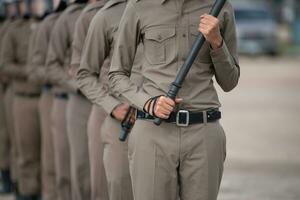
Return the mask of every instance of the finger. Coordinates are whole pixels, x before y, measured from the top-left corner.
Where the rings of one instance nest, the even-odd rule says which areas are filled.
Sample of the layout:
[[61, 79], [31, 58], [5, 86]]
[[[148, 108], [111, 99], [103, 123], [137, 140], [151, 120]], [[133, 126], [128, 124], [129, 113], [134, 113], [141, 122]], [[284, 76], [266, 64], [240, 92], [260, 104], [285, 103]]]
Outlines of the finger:
[[176, 106], [175, 105], [174, 99], [173, 101], [171, 98], [167, 97], [164, 99], [164, 102], [172, 107]]
[[176, 104], [182, 103], [183, 99], [181, 98], [176, 98], [175, 101]]
[[156, 116], [162, 119], [168, 119], [169, 117], [169, 115], [161, 114], [163, 113], [159, 113], [157, 114], [156, 115]]
[[164, 102], [157, 102], [156, 107], [159, 108], [157, 107], [162, 107], [168, 110], [173, 110], [173, 106], [171, 106], [168, 104]]
[[206, 12], [205, 14], [203, 14], [199, 17], [201, 18], [199, 19], [204, 18], [208, 15]]
[[156, 113], [160, 113], [168, 115], [174, 110], [172, 109], [168, 109], [161, 107], [160, 107], [156, 109], [155, 112]]
[[200, 24], [213, 25], [217, 22], [215, 22], [206, 18], [204, 18], [200, 20]]

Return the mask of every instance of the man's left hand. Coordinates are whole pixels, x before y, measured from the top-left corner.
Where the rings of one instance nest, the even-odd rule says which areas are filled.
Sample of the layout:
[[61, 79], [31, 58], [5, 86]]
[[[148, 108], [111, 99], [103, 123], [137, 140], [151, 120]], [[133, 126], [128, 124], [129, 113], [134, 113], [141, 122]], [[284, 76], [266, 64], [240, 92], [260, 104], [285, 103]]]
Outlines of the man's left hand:
[[204, 14], [200, 16], [200, 21], [199, 28], [198, 30], [202, 33], [205, 38], [210, 44], [213, 49], [216, 49], [221, 47], [222, 45], [223, 39], [220, 32], [219, 21], [219, 19], [211, 15], [205, 14]]

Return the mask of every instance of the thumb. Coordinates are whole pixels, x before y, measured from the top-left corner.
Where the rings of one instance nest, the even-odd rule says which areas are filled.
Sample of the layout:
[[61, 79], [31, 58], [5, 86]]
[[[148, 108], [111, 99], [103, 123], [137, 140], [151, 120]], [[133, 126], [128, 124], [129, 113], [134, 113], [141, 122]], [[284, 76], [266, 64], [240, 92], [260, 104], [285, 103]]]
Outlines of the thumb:
[[176, 98], [175, 101], [176, 104], [178, 104], [182, 103], [183, 99], [181, 98]]

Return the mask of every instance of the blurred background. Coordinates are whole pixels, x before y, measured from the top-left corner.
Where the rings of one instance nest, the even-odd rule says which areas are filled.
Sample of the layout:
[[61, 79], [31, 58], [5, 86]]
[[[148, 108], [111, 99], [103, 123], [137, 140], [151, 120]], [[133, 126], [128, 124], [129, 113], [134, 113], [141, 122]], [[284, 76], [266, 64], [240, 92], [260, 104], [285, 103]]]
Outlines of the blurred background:
[[[235, 11], [239, 44], [241, 73], [240, 83], [236, 89], [230, 93], [225, 93], [218, 88], [223, 108], [223, 116], [222, 123], [227, 135], [227, 155], [226, 166], [219, 196], [219, 200], [300, 200], [300, 194], [300, 0], [230, 0], [234, 6]], [[11, 197], [0, 197], [1, 200], [7, 200]]]
[[219, 196], [219, 200], [300, 200], [300, 194], [300, 0], [230, 0], [234, 6], [236, 19], [239, 44], [241, 73], [240, 83], [236, 89], [229, 93], [223, 93], [219, 87], [220, 98], [223, 105], [223, 117], [222, 121], [227, 137], [227, 155], [226, 166]]

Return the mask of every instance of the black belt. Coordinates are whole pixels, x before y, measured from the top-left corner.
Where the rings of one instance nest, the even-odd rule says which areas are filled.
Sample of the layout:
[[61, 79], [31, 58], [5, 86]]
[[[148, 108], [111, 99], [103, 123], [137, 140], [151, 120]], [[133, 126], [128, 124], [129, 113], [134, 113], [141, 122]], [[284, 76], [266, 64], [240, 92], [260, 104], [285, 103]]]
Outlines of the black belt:
[[48, 83], [43, 86], [43, 91], [47, 91], [46, 92], [51, 90], [53, 87], [53, 85], [52, 84], [48, 84]]
[[22, 97], [31, 98], [36, 98], [40, 97], [40, 93], [33, 93], [19, 92], [14, 93], [18, 96]]
[[68, 96], [69, 98], [68, 93], [62, 92], [57, 92], [54, 94], [55, 98], [61, 99], [68, 100]]
[[[192, 112], [185, 110], [179, 110], [179, 111], [171, 113], [168, 119], [164, 120], [165, 122], [170, 123], [174, 123], [178, 126], [186, 126], [194, 124], [199, 124], [204, 123], [204, 117], [203, 119], [204, 113], [205, 112]], [[213, 122], [221, 118], [221, 112], [217, 109], [214, 109], [206, 111], [206, 116], [207, 122]], [[155, 120], [154, 119], [154, 117], [142, 111], [138, 110], [137, 113], [137, 119]]]

